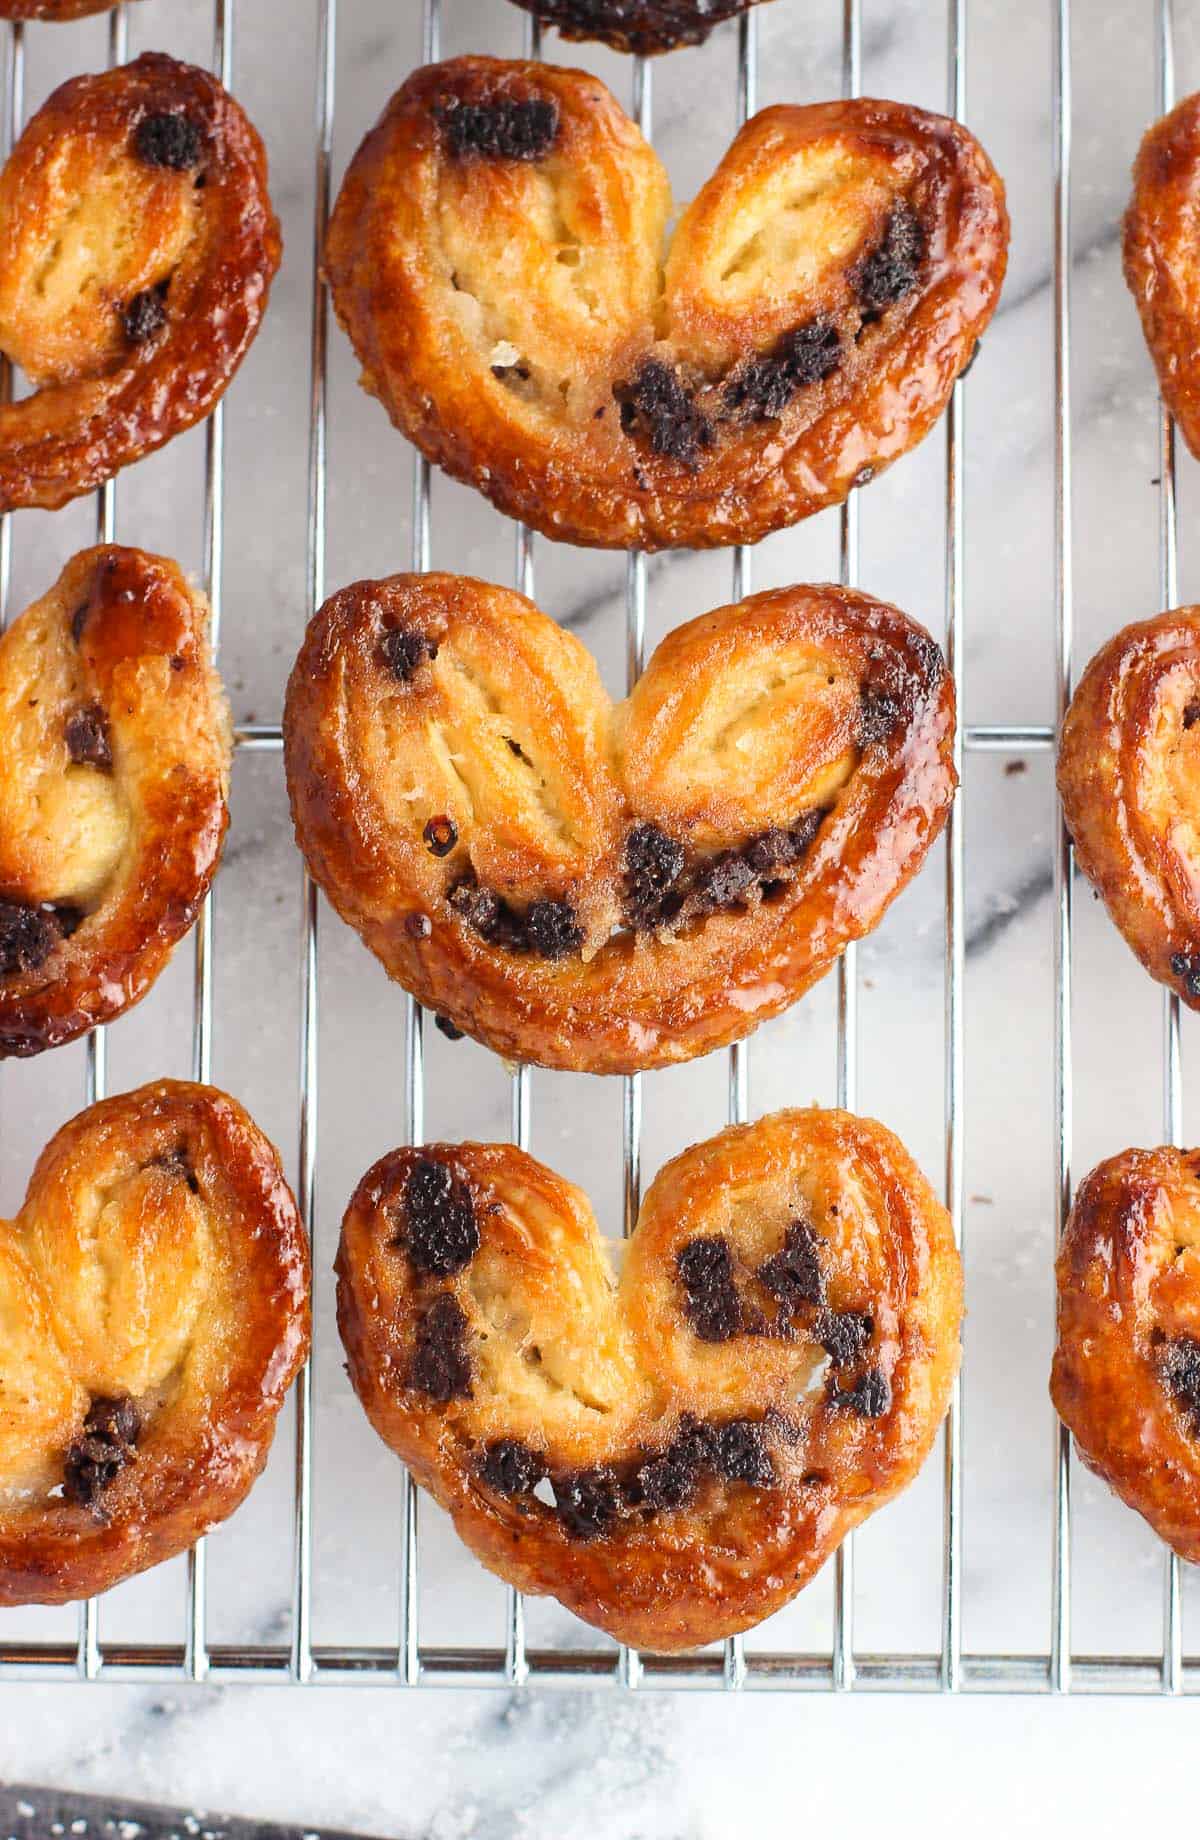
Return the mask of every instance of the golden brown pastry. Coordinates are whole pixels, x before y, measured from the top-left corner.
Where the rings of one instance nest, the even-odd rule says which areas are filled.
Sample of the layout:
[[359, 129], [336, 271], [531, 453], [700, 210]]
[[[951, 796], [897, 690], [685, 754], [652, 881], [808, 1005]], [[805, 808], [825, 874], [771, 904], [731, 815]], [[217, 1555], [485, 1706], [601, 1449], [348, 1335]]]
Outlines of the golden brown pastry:
[[1121, 630], [1090, 662], [1075, 692], [1063, 726], [1057, 781], [1079, 864], [1100, 893], [1116, 925], [1152, 977], [1176, 990], [1191, 1007], [1200, 1007], [1200, 649], [1200, 608], [1182, 608]]
[[1131, 1149], [1100, 1164], [1079, 1186], [1058, 1257], [1058, 1338], [1051, 1378], [1051, 1396], [1085, 1463], [1187, 1561], [1200, 1559], [1200, 1154], [1167, 1147], [1148, 1151]]
[[123, 68], [73, 79], [55, 91], [26, 127], [0, 178], [0, 351], [21, 367], [35, 393], [0, 407], [0, 511], [22, 506], [58, 507], [208, 415], [225, 391], [257, 332], [280, 256], [279, 232], [267, 192], [266, 158], [260, 139], [236, 103], [207, 72], [149, 52]]
[[551, 1593], [582, 1617], [629, 1644], [670, 1652], [742, 1631], [791, 1600], [856, 1524], [899, 1492], [919, 1470], [943, 1417], [960, 1354], [961, 1270], [947, 1215], [900, 1143], [884, 1126], [841, 1111], [784, 1111], [751, 1126], [733, 1127], [671, 1161], [651, 1185], [616, 1284], [591, 1210], [582, 1192], [512, 1145], [437, 1145], [392, 1151], [365, 1175], [347, 1209], [338, 1256], [338, 1319], [353, 1383], [375, 1429], [454, 1519], [459, 1534], [486, 1565], [526, 1592]]
[[1134, 167], [1134, 188], [1124, 221], [1124, 273], [1141, 317], [1143, 329], [1165, 401], [1193, 454], [1200, 456], [1200, 256], [1197, 251], [1200, 228], [1200, 96], [1191, 95], [1145, 133]]
[[578, 543], [651, 549], [749, 542], [841, 499], [922, 438], [942, 410], [995, 307], [1006, 263], [1007, 223], [1002, 186], [983, 151], [961, 125], [900, 104], [864, 100], [768, 109], [752, 119], [683, 217], [663, 257], [671, 194], [660, 160], [597, 78], [540, 64], [467, 57], [417, 71], [395, 96], [351, 163], [330, 224], [325, 259], [336, 311], [363, 365], [362, 383], [429, 458], [544, 534]]
[[41, 1153], [17, 1219], [0, 1224], [0, 1604], [59, 1603], [93, 1594], [180, 1551], [235, 1510], [266, 1462], [277, 1414], [310, 1341], [308, 1247], [275, 1150], [236, 1101], [211, 1087], [164, 1080], [95, 1104], [64, 1126]]
[[145, 994], [195, 917], [217, 867], [226, 826], [232, 739], [227, 705], [208, 647], [208, 603], [169, 560], [134, 549], [106, 545], [77, 554], [52, 589], [0, 635], [0, 1056], [30, 1054], [64, 1043], [125, 1011]]
[[117, 0], [0, 0], [0, 19], [16, 20], [68, 21], [110, 10], [117, 4]]
[[619, 50], [640, 55], [654, 55], [684, 46], [702, 44], [717, 24], [749, 9], [757, 0], [515, 0], [517, 4], [555, 28], [568, 40], [599, 40]]
[[289, 683], [284, 712], [285, 765], [297, 838], [314, 878], [391, 974], [426, 1005], [500, 1053], [549, 1066], [601, 1073], [662, 1066], [734, 1041], [794, 1001], [855, 940], [875, 926], [939, 833], [953, 795], [954, 690], [936, 643], [896, 609], [841, 587], [798, 587], [761, 594], [678, 627], [662, 642], [628, 700], [613, 707], [583, 646], [521, 595], [466, 578], [430, 573], [355, 584], [330, 598], [311, 623]]

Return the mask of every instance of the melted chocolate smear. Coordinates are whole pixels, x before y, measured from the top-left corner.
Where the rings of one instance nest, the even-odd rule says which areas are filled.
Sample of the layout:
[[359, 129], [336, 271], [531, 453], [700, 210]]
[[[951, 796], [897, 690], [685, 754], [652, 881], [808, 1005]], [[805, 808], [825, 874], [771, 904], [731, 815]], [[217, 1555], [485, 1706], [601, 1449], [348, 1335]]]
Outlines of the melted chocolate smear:
[[381, 650], [386, 667], [399, 682], [409, 682], [420, 666], [435, 659], [438, 654], [438, 645], [432, 638], [414, 627], [402, 626], [386, 631], [381, 640]]
[[925, 233], [912, 207], [906, 202], [901, 202], [891, 211], [882, 242], [858, 267], [852, 279], [865, 322], [878, 316], [889, 307], [899, 302], [917, 286], [920, 268], [925, 255]]
[[660, 924], [671, 915], [671, 894], [683, 871], [686, 859], [685, 846], [652, 823], [639, 823], [628, 833], [624, 851], [625, 885], [625, 913], [636, 929], [643, 930]]
[[702, 451], [712, 445], [712, 428], [678, 373], [659, 359], [646, 359], [631, 382], [617, 382], [612, 393], [620, 407], [621, 428], [627, 435], [648, 444], [653, 454], [672, 459], [692, 469], [699, 467]]
[[0, 977], [37, 970], [43, 965], [61, 939], [70, 937], [84, 918], [80, 910], [67, 904], [44, 903], [33, 904], [0, 897]]
[[1181, 952], [1173, 955], [1170, 961], [1171, 970], [1181, 981], [1187, 994], [1194, 998], [1200, 998], [1200, 952]]
[[481, 887], [473, 877], [464, 877], [452, 886], [447, 895], [448, 904], [485, 942], [519, 953], [526, 953], [552, 960], [560, 959], [578, 950], [583, 944], [584, 934], [569, 903], [548, 899], [537, 899], [523, 915], [491, 890]]
[[435, 111], [451, 155], [456, 159], [478, 158], [530, 162], [542, 159], [556, 140], [559, 123], [559, 107], [553, 99], [533, 98], [522, 100], [500, 98], [493, 101], [468, 102], [451, 96], [438, 104]]
[[510, 1497], [532, 1492], [547, 1474], [543, 1457], [518, 1439], [501, 1439], [487, 1445], [479, 1465], [479, 1475], [486, 1486], [505, 1496]]
[[470, 1396], [471, 1366], [466, 1344], [468, 1322], [464, 1312], [455, 1298], [448, 1293], [439, 1296], [426, 1311], [417, 1326], [414, 1351], [407, 1378], [407, 1386], [426, 1394], [436, 1402], [444, 1404], [455, 1398]]
[[1175, 1400], [1188, 1416], [1190, 1429], [1194, 1435], [1200, 1435], [1200, 1340], [1188, 1335], [1180, 1335], [1170, 1341], [1159, 1359], [1159, 1370], [1163, 1382]]
[[134, 136], [134, 147], [138, 157], [147, 165], [179, 171], [191, 170], [200, 162], [203, 144], [200, 129], [184, 114], [176, 112], [147, 115], [138, 123]]
[[141, 1428], [140, 1416], [133, 1400], [127, 1397], [94, 1399], [85, 1419], [82, 1435], [70, 1445], [65, 1459], [63, 1489], [65, 1499], [79, 1506], [98, 1510], [103, 1494], [125, 1465], [134, 1459]]
[[836, 1408], [852, 1410], [861, 1417], [875, 1419], [886, 1415], [891, 1406], [892, 1392], [888, 1378], [880, 1368], [870, 1368], [849, 1390], [831, 1386], [829, 1392], [830, 1404]]
[[724, 394], [728, 407], [748, 420], [768, 420], [778, 418], [798, 391], [831, 376], [841, 364], [841, 345], [836, 325], [822, 315], [784, 335], [770, 353], [737, 366], [725, 383]]
[[112, 770], [112, 755], [106, 719], [100, 704], [94, 703], [72, 713], [65, 723], [65, 740], [71, 761], [75, 764], [92, 766], [104, 770]]
[[700, 1340], [717, 1343], [730, 1339], [744, 1328], [743, 1309], [735, 1286], [732, 1254], [727, 1240], [720, 1236], [702, 1236], [689, 1241], [679, 1249], [676, 1259], [676, 1274], [685, 1294], [684, 1313]]
[[166, 322], [165, 287], [157, 287], [134, 294], [120, 314], [126, 338], [130, 344], [137, 346], [146, 342], [156, 334]]
[[820, 1240], [806, 1220], [798, 1218], [787, 1227], [783, 1248], [760, 1266], [756, 1275], [765, 1288], [777, 1299], [788, 1315], [801, 1304], [823, 1304], [825, 1296], [825, 1281], [819, 1257]]
[[415, 1273], [448, 1278], [466, 1268], [480, 1247], [480, 1231], [469, 1189], [445, 1163], [422, 1157], [412, 1166], [405, 1184], [402, 1202], [403, 1230], [396, 1243], [402, 1245]]

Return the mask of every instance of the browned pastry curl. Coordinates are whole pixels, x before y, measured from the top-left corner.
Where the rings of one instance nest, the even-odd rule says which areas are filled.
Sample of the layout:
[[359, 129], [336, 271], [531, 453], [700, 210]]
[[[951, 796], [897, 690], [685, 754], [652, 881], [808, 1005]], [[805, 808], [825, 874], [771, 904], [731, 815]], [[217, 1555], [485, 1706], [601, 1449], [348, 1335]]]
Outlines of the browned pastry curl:
[[208, 642], [208, 604], [170, 561], [133, 549], [108, 546], [82, 552], [71, 561], [52, 590], [18, 618], [0, 639], [0, 1056], [31, 1054], [60, 1044], [121, 1013], [145, 994], [194, 918], [216, 870], [226, 826], [231, 737], [228, 711]]
[[736, 1040], [795, 1000], [855, 940], [875, 926], [937, 837], [953, 794], [954, 689], [937, 646], [924, 631], [888, 605], [837, 587], [798, 587], [761, 594], [682, 625], [662, 642], [629, 699], [613, 707], [582, 645], [520, 595], [466, 578], [433, 574], [358, 583], [331, 597], [313, 620], [289, 682], [284, 715], [285, 764], [297, 838], [315, 879], [392, 975], [424, 1003], [498, 1052], [550, 1066], [602, 1073], [665, 1065]]
[[17, 1219], [0, 1223], [0, 1605], [62, 1602], [91, 1595], [184, 1549], [238, 1506], [266, 1461], [277, 1414], [310, 1340], [308, 1247], [275, 1151], [239, 1104], [212, 1087], [165, 1080], [98, 1103], [66, 1124], [42, 1152]]
[[1185, 1559], [1200, 1563], [1200, 1152], [1167, 1148], [1127, 1151], [1100, 1164], [1078, 1188], [1058, 1258], [1058, 1338], [1051, 1378], [1051, 1395], [1084, 1460]]
[[717, 24], [747, 10], [760, 0], [515, 0], [517, 4], [554, 27], [568, 40], [600, 40], [619, 50], [639, 55], [650, 55], [704, 42]]
[[325, 252], [335, 308], [363, 365], [362, 382], [428, 457], [546, 535], [591, 545], [658, 547], [746, 542], [836, 502], [918, 441], [940, 413], [995, 306], [1006, 263], [1007, 225], [1002, 186], [981, 148], [961, 125], [899, 104], [863, 100], [765, 110], [746, 126], [663, 250], [672, 197], [662, 164], [606, 88], [592, 76], [538, 64], [466, 58], [416, 71], [354, 156], [333, 215]]
[[257, 331], [280, 255], [279, 232], [267, 192], [266, 158], [260, 139], [236, 103], [209, 73], [150, 52], [124, 68], [73, 79], [56, 90], [27, 126], [0, 178], [0, 350], [22, 368], [35, 393], [0, 407], [0, 510], [31, 505], [55, 509], [207, 415], [223, 395]]
[[1193, 454], [1200, 456], [1200, 217], [1200, 93], [1186, 99], [1145, 133], [1134, 167], [1134, 189], [1124, 222], [1124, 273], [1138, 310], [1163, 397]]
[[1058, 785], [1080, 865], [1097, 888], [1118, 928], [1152, 976], [1177, 991], [1192, 1008], [1200, 1006], [1200, 608], [1183, 608], [1122, 629], [1091, 661], [1074, 695], [1064, 723], [1058, 767]]
[[337, 1260], [338, 1319], [354, 1386], [376, 1430], [453, 1517], [460, 1536], [488, 1566], [525, 1591], [550, 1594], [618, 1639], [657, 1650], [686, 1649], [744, 1629], [790, 1601], [855, 1525], [901, 1490], [920, 1468], [941, 1422], [958, 1362], [962, 1277], [947, 1215], [899, 1141], [880, 1124], [837, 1111], [785, 1111], [687, 1150], [663, 1169], [647, 1194], [617, 1285], [584, 1194], [511, 1145], [438, 1145], [394, 1151], [369, 1170], [349, 1204]]

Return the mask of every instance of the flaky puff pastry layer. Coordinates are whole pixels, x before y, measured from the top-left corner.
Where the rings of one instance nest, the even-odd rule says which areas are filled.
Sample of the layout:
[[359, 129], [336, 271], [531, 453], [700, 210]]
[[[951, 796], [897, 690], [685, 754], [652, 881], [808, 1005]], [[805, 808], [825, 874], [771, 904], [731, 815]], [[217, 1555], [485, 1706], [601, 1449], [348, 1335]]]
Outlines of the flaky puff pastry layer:
[[42, 1152], [17, 1219], [0, 1225], [0, 1604], [59, 1603], [91, 1595], [184, 1549], [238, 1507], [267, 1459], [277, 1413], [310, 1342], [308, 1247], [276, 1152], [238, 1103], [212, 1087], [165, 1080], [95, 1104], [64, 1126]]
[[1050, 1390], [1057, 1411], [1070, 1430], [1083, 1460], [1183, 1558], [1200, 1562], [1200, 1152], [1167, 1148], [1127, 1151], [1100, 1164], [1078, 1188], [1057, 1261], [1058, 1333]]
[[1079, 864], [1100, 893], [1118, 929], [1151, 975], [1177, 992], [1195, 1009], [1200, 1001], [1200, 608], [1182, 608], [1122, 629], [1088, 664], [1064, 721], [1058, 765], [1058, 786]]
[[121, 1013], [144, 995], [195, 918], [217, 867], [226, 827], [232, 740], [228, 706], [210, 654], [208, 602], [166, 558], [110, 544], [79, 553], [49, 592], [17, 618], [0, 638], [0, 1055], [27, 1055], [66, 1042]]
[[338, 1317], [352, 1380], [374, 1428], [453, 1517], [459, 1534], [485, 1564], [525, 1592], [548, 1593], [620, 1640], [662, 1652], [690, 1648], [743, 1630], [789, 1601], [855, 1526], [915, 1476], [942, 1421], [959, 1358], [961, 1272], [948, 1217], [900, 1143], [883, 1125], [839, 1111], [790, 1111], [726, 1131], [669, 1162], [647, 1193], [618, 1280], [584, 1194], [512, 1145], [438, 1145], [394, 1151], [368, 1171], [347, 1208], [338, 1256]]
[[1164, 399], [1193, 454], [1200, 456], [1200, 228], [1200, 97], [1199, 93], [1186, 99], [1145, 133], [1133, 168], [1134, 188], [1124, 221], [1123, 255], [1125, 279], [1135, 301]]
[[25, 128], [0, 178], [0, 350], [22, 368], [33, 394], [0, 406], [0, 508], [60, 506], [206, 416], [224, 393], [257, 332], [280, 257], [279, 229], [268, 197], [266, 159], [261, 140], [239, 107], [209, 72], [149, 52], [123, 68], [73, 79], [56, 90]]
[[616, 49], [638, 55], [652, 55], [704, 42], [718, 23], [743, 12], [761, 0], [515, 0], [517, 4], [552, 26], [567, 40], [601, 40]]
[[798, 587], [760, 594], [677, 627], [660, 645], [627, 701], [613, 706], [584, 647], [521, 595], [467, 578], [431, 573], [356, 584], [330, 597], [311, 623], [288, 685], [284, 716], [285, 765], [297, 839], [317, 882], [392, 975], [431, 1009], [502, 1054], [555, 1067], [603, 1073], [666, 1065], [736, 1040], [791, 1003], [881, 917], [937, 837], [953, 796], [954, 689], [936, 644], [898, 610], [841, 587]]
[[466, 57], [417, 71], [397, 93], [351, 163], [331, 221], [324, 258], [336, 311], [360, 358], [363, 384], [429, 458], [544, 534], [580, 543], [650, 549], [748, 542], [840, 500], [921, 438], [939, 414], [995, 307], [1006, 264], [1007, 223], [1002, 186], [982, 149], [958, 123], [898, 104], [866, 100], [768, 109], [748, 123], [665, 244], [673, 200], [658, 157], [601, 82], [577, 70]]

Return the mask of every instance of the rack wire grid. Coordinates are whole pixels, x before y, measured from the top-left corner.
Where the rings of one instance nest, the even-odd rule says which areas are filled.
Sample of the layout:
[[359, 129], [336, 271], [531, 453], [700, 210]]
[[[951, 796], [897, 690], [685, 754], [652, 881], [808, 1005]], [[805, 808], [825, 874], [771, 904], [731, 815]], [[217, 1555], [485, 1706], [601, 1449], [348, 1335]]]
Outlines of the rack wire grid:
[[[405, 1477], [398, 1500], [398, 1631], [388, 1643], [346, 1640], [337, 1629], [337, 1589], [329, 1594], [332, 1637], [318, 1640], [314, 1614], [314, 1477], [325, 1456], [315, 1441], [312, 1365], [295, 1388], [293, 1472], [287, 1481], [291, 1581], [273, 1626], [254, 1640], [212, 1640], [205, 1542], [187, 1557], [182, 1638], [160, 1639], [165, 1610], [156, 1598], [149, 1634], [104, 1640], [99, 1601], [80, 1605], [75, 1639], [45, 1639], [42, 1611], [0, 1621], [0, 1679], [167, 1680], [518, 1687], [527, 1682], [682, 1687], [1180, 1693], [1200, 1688], [1200, 1656], [1184, 1657], [1180, 1562], [1155, 1546], [1152, 1563], [1163, 1571], [1161, 1637], [1157, 1648], [1081, 1653], [1072, 1639], [1072, 1453], [1066, 1432], [1054, 1424], [1052, 1520], [1047, 1636], [1040, 1649], [970, 1648], [964, 1644], [964, 1452], [961, 1380], [954, 1393], [942, 1440], [935, 1645], [909, 1652], [856, 1645], [855, 1538], [847, 1539], [835, 1558], [827, 1603], [832, 1625], [825, 1643], [772, 1647], [763, 1631], [687, 1657], [654, 1657], [606, 1643], [576, 1624], [548, 1647], [527, 1641], [527, 1604], [508, 1589], [501, 1642], [423, 1640], [422, 1570], [430, 1556], [418, 1523], [436, 1514]], [[1071, 346], [1072, 37], [1070, 0], [1046, 0], [1050, 49], [1051, 269], [1044, 295], [1052, 313], [1055, 720], [1072, 689], [1074, 619]], [[329, 307], [318, 264], [334, 174], [338, 0], [316, 0], [310, 372], [304, 613], [323, 601], [327, 574]], [[967, 723], [965, 389], [960, 380], [930, 450], [940, 445], [945, 647], [963, 711], [956, 754], [1000, 756], [1010, 771], [1051, 761], [1056, 722]], [[944, 1195], [960, 1245], [966, 1212], [965, 823], [969, 809], [963, 788], [945, 837], [942, 917]], [[1046, 772], [1043, 822], [1051, 830], [1054, 1081], [1052, 1225], [1060, 1232], [1071, 1198], [1073, 861]], [[315, 887], [303, 876], [296, 1188], [303, 1218], [313, 1237], [319, 1287], [327, 1284], [337, 1211], [317, 1212], [319, 913]], [[220, 406], [204, 428], [201, 572], [212, 603], [214, 643], [220, 638], [225, 557], [225, 426]], [[834, 1097], [841, 1106], [859, 1105], [860, 957], [852, 946], [836, 969]], [[211, 898], [195, 928], [190, 1029], [192, 1076], [212, 1075], [215, 957]], [[1158, 590], [1162, 607], [1178, 600], [1174, 428], [1160, 411], [1158, 494]], [[635, 1074], [620, 1081], [621, 1207], [626, 1235], [637, 1221], [643, 1160], [643, 1079]], [[727, 77], [739, 123], [757, 108], [760, 15], [754, 10], [715, 36], [713, 57], [735, 52]], [[404, 998], [402, 1123], [409, 1142], [426, 1135], [424, 1014]], [[1170, 106], [1174, 93], [1173, 0], [1145, 0], [1136, 16], [1155, 44], [1156, 90], [1139, 113], [1143, 122]], [[646, 556], [630, 553], [624, 564], [625, 680], [636, 679], [645, 659], [649, 578]], [[1178, 1144], [1183, 1130], [1179, 1000], [1167, 994], [1162, 1022], [1162, 1136]], [[944, 108], [967, 119], [968, 0], [946, 0]], [[27, 34], [55, 29], [8, 27], [3, 153], [9, 152], [24, 117]], [[411, 567], [430, 568], [434, 542], [429, 466], [412, 458]], [[865, 0], [828, 0], [841, 8], [841, 90], [861, 91]], [[749, 1039], [727, 1052], [727, 1117], [750, 1117], [750, 1061], [769, 1050]], [[646, 134], [652, 131], [652, 66], [643, 60], [611, 60], [604, 73], [631, 85], [633, 111]], [[235, 92], [234, 0], [214, 0], [211, 66]], [[839, 579], [854, 585], [860, 574], [860, 495], [836, 513]], [[512, 1139], [527, 1147], [534, 1119], [531, 1069], [515, 1068], [508, 1103]], [[443, 52], [443, 20], [468, 0], [423, 0], [419, 53], [428, 62]], [[246, 718], [235, 726], [238, 754], [279, 757], [280, 727]], [[86, 1043], [86, 1099], [102, 1096], [109, 1076], [106, 1031], [98, 1029]], [[535, 540], [526, 528], [515, 529], [512, 578], [525, 594], [535, 592]], [[0, 518], [0, 619], [8, 606], [14, 562], [14, 518]], [[117, 486], [99, 492], [94, 516], [99, 541], [119, 535]], [[726, 579], [733, 600], [752, 589], [752, 552], [732, 550]], [[127, 57], [126, 0], [106, 20], [110, 64]], [[542, 55], [542, 30], [530, 19], [522, 27], [527, 55]], [[1051, 1238], [1040, 1249], [1049, 1303]], [[390, 433], [392, 464], [404, 464], [401, 438]], [[278, 1574], [286, 1528], [268, 1561]], [[370, 1460], [391, 1464], [380, 1446]]]

